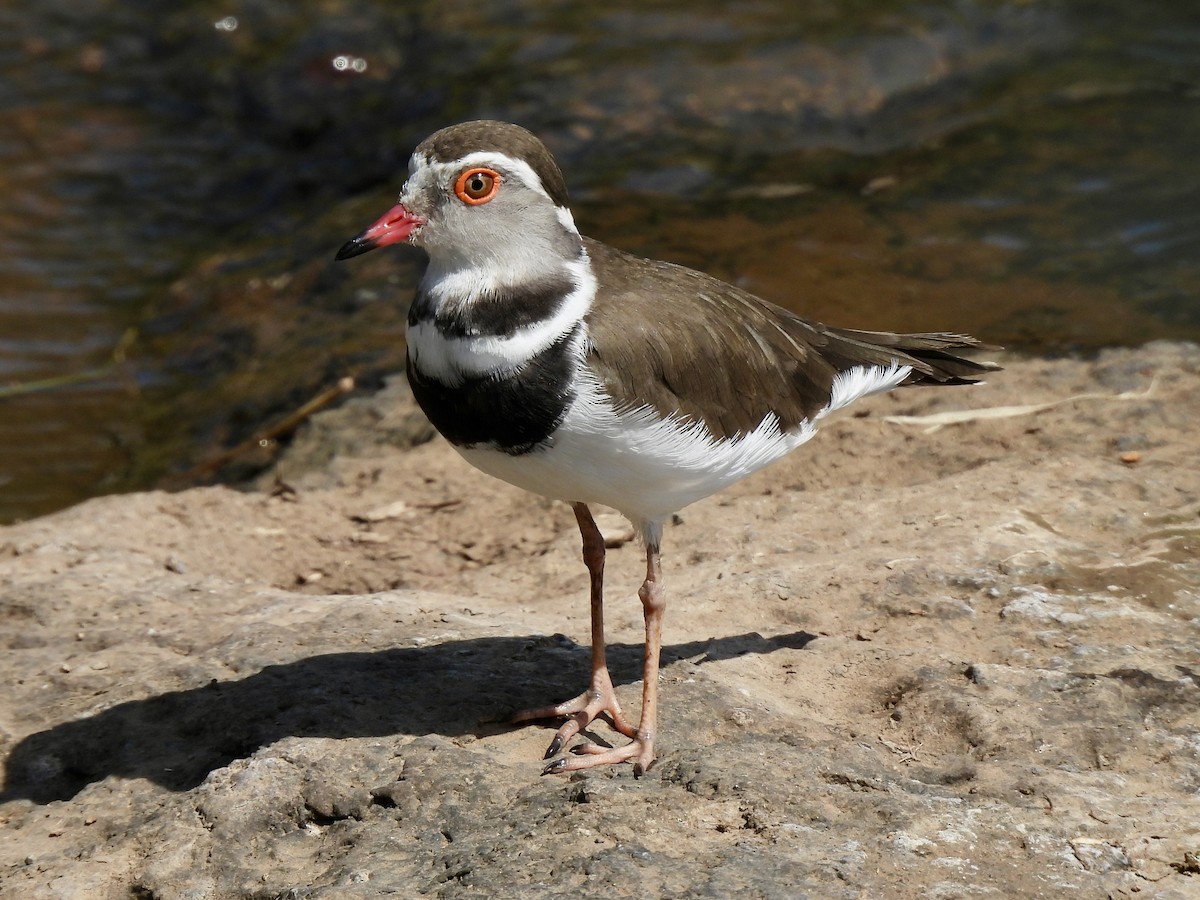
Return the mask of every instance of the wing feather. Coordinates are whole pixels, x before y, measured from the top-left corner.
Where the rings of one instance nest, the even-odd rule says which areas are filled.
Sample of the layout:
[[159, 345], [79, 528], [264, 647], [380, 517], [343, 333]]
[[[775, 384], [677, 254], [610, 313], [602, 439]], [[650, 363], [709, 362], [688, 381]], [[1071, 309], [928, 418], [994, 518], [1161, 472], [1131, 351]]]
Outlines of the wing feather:
[[833, 328], [814, 323], [715, 278], [687, 268], [634, 257], [589, 238], [584, 242], [601, 288], [587, 320], [589, 362], [619, 409], [630, 409], [648, 405], [662, 415], [703, 422], [714, 438], [748, 434], [773, 413], [785, 432], [798, 427], [828, 405], [835, 377], [844, 372], [864, 366], [910, 366], [912, 371], [904, 383], [968, 384], [999, 367], [966, 359], [955, 351], [989, 348], [967, 335], [950, 333], [898, 334]]

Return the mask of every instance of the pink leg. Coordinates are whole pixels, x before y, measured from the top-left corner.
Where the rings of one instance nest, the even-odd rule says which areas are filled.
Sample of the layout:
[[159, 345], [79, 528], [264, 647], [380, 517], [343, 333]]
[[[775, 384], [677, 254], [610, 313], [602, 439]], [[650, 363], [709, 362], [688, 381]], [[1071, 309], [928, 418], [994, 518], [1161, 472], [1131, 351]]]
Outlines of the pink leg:
[[519, 722], [547, 718], [569, 717], [559, 730], [550, 744], [544, 758], [548, 759], [556, 754], [577, 734], [603, 712], [618, 731], [631, 738], [637, 732], [625, 719], [621, 711], [606, 664], [603, 611], [603, 583], [605, 552], [604, 541], [587, 506], [582, 503], [573, 503], [573, 507], [583, 540], [583, 558], [590, 574], [591, 638], [592, 643], [591, 680], [588, 689], [573, 699], [560, 704], [520, 711], [513, 716], [512, 721]]
[[545, 767], [542, 774], [556, 774], [634, 760], [634, 775], [639, 776], [647, 771], [654, 761], [654, 744], [656, 733], [658, 680], [661, 645], [661, 630], [665, 601], [662, 585], [660, 554], [658, 545], [647, 545], [647, 576], [638, 593], [644, 608], [645, 630], [642, 711], [639, 726], [626, 746], [608, 749], [586, 744], [576, 750], [580, 755], [556, 760]]

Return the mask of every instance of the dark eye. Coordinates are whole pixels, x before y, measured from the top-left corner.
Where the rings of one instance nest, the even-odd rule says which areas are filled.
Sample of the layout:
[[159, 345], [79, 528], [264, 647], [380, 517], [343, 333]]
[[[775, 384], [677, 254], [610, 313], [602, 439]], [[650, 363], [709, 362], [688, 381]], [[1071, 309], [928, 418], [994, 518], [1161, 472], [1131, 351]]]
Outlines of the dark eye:
[[454, 188], [456, 196], [465, 203], [472, 205], [482, 204], [492, 199], [498, 190], [502, 178], [496, 171], [485, 168], [473, 168], [465, 171], [458, 177]]

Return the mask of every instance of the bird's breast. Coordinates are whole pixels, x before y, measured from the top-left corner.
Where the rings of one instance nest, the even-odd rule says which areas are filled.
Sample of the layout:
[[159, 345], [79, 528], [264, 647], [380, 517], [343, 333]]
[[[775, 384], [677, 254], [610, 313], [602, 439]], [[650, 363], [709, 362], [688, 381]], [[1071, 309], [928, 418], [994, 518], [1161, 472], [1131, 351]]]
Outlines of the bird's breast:
[[596, 290], [586, 257], [581, 257], [546, 275], [521, 280], [518, 284], [477, 281], [464, 290], [455, 279], [436, 278], [423, 284], [409, 314], [407, 330], [407, 369], [415, 397], [434, 426], [457, 447], [486, 446], [508, 455], [522, 455], [547, 442], [562, 422], [575, 397], [574, 383], [583, 359], [586, 331], [584, 321]]
[[485, 339], [465, 336], [452, 339], [454, 344], [447, 347], [447, 340], [409, 328], [408, 377], [416, 400], [437, 430], [456, 447], [487, 446], [505, 454], [519, 457], [546, 443], [563, 420], [574, 399], [574, 378], [580, 354], [582, 324], [577, 326], [530, 355], [515, 358], [487, 345]]

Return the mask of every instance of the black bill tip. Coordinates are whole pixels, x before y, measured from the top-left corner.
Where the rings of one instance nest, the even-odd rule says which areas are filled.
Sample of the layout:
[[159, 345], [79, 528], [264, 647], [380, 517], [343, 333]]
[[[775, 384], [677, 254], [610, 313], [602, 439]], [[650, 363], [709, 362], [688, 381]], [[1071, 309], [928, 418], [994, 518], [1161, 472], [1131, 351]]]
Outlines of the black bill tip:
[[339, 261], [349, 259], [365, 253], [374, 249], [378, 246], [377, 241], [373, 239], [364, 237], [361, 235], [352, 239], [343, 245], [336, 254], [335, 259]]

